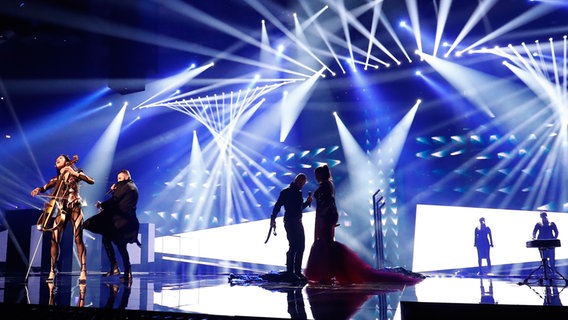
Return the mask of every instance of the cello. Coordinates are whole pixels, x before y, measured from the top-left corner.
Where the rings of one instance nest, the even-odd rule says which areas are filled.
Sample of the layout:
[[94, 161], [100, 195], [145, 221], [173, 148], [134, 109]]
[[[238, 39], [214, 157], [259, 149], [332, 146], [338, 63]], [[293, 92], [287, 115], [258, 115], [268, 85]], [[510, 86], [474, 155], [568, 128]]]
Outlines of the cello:
[[[64, 201], [67, 197], [69, 188], [69, 173], [67, 172], [62, 175], [60, 173], [56, 184], [50, 196], [49, 195], [50, 200], [46, 204], [36, 224], [37, 229], [40, 231], [52, 231], [65, 221], [66, 217], [66, 212], [64, 209]], [[73, 166], [79, 159], [77, 155], [74, 155], [72, 160], [65, 165], [68, 166]], [[58, 215], [60, 219], [57, 219]]]

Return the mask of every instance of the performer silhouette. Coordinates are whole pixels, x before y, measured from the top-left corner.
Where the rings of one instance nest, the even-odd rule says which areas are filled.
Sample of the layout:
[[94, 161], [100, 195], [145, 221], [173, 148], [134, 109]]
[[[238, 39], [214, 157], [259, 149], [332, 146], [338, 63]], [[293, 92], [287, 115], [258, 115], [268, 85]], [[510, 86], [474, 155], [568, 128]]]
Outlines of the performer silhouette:
[[305, 234], [302, 220], [303, 210], [311, 204], [312, 200], [311, 194], [304, 202], [302, 194], [302, 188], [307, 182], [307, 177], [304, 173], [299, 173], [290, 184], [281, 191], [272, 211], [270, 223], [273, 229], [276, 225], [275, 219], [283, 206], [285, 210], [284, 217], [284, 225], [287, 235], [289, 245], [289, 249], [286, 254], [286, 275], [291, 279], [296, 280], [305, 281], [306, 279], [301, 270], [305, 246]]
[[[540, 215], [541, 221], [535, 224], [532, 235], [533, 239], [540, 240], [544, 240], [557, 239], [558, 235], [558, 229], [555, 223], [549, 220], [547, 216], [547, 212], [541, 211]], [[550, 247], [552, 248], [547, 248], [540, 251], [541, 259], [545, 259], [550, 267], [554, 270], [555, 268], [555, 247]]]
[[486, 225], [485, 218], [481, 217], [479, 220], [480, 225], [475, 228], [474, 239], [474, 245], [477, 249], [479, 270], [478, 274], [480, 275], [484, 274], [482, 266], [482, 260], [485, 259], [490, 272], [491, 268], [490, 248], [493, 247], [493, 242], [491, 229]]

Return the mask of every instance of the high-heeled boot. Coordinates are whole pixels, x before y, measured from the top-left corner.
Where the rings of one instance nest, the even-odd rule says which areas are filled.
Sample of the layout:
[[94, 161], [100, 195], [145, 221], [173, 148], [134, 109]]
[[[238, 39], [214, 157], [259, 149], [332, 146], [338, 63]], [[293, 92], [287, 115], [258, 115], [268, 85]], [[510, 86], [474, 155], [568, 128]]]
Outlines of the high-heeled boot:
[[85, 306], [86, 288], [86, 284], [80, 282], [79, 285], [79, 298], [77, 302], [77, 307], [83, 307]]
[[51, 266], [49, 274], [47, 280], [46, 278], [46, 282], [51, 283], [53, 283], [54, 282], [57, 275], [57, 259], [54, 259], [52, 256], [51, 261]]
[[51, 283], [53, 283], [55, 280], [56, 275], [57, 277], [57, 268], [53, 266], [52, 266], [49, 274], [47, 280], [46, 278], [46, 282]]
[[87, 273], [86, 266], [87, 265], [83, 264], [81, 266], [79, 278], [79, 283], [81, 284], [85, 284], [87, 280]]

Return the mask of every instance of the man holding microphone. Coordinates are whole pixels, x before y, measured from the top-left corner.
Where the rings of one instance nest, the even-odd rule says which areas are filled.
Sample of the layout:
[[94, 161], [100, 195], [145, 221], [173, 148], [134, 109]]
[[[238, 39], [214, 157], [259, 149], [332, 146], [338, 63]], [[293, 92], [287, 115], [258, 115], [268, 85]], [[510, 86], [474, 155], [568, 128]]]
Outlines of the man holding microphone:
[[303, 258], [303, 254], [305, 249], [305, 234], [302, 222], [302, 217], [303, 211], [306, 207], [310, 206], [313, 199], [310, 191], [308, 197], [304, 202], [301, 188], [307, 183], [307, 176], [302, 173], [298, 173], [290, 185], [282, 189], [272, 211], [270, 224], [273, 230], [276, 226], [276, 218], [283, 206], [284, 208], [284, 226], [286, 231], [289, 244], [289, 249], [286, 255], [286, 274], [291, 280], [298, 281], [296, 280], [305, 281], [306, 279], [301, 270]]

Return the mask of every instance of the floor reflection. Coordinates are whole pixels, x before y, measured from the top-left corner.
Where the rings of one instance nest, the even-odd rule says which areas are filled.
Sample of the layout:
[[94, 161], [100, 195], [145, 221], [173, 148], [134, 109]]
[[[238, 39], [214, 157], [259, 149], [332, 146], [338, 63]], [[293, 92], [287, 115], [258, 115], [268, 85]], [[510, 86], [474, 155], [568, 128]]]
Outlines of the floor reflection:
[[493, 294], [493, 281], [491, 278], [487, 279], [480, 277], [480, 282], [481, 298], [480, 303], [485, 304], [495, 304], [495, 300]]
[[562, 306], [562, 301], [567, 299], [568, 291], [564, 292], [565, 286], [555, 284], [544, 286], [519, 285], [519, 278], [482, 277], [462, 278], [431, 275], [419, 284], [407, 287], [380, 285], [335, 286], [277, 283], [230, 283], [228, 275], [221, 274], [213, 275], [189, 276], [174, 274], [136, 274], [131, 284], [121, 283], [118, 279], [106, 278], [99, 274], [90, 274], [86, 284], [78, 284], [78, 274], [60, 274], [55, 283], [45, 283], [45, 276], [31, 275], [26, 282], [21, 276], [0, 276], [0, 298], [3, 303], [87, 308], [105, 310], [128, 310], [170, 312], [185, 314], [236, 317], [295, 319], [345, 319], [358, 318], [386, 320], [397, 320], [401, 318], [399, 310], [401, 301], [447, 303], [466, 303], [476, 305], [521, 305]]

